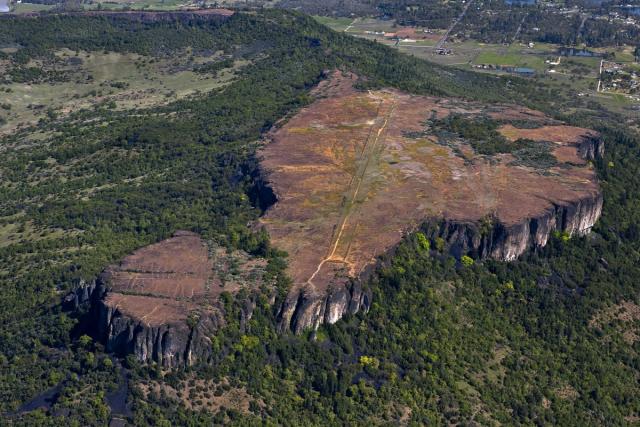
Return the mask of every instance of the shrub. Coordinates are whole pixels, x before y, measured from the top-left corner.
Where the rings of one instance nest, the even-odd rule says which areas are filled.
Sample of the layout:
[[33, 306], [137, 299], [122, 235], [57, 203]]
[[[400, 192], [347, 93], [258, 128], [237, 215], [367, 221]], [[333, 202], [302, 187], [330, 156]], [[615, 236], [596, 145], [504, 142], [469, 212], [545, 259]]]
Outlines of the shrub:
[[421, 249], [425, 251], [429, 251], [430, 249], [430, 243], [429, 241], [423, 233], [419, 232], [417, 233], [416, 234], [416, 239], [418, 244]]
[[466, 255], [465, 255], [461, 257], [461, 262], [463, 266], [468, 267], [472, 266], [473, 265], [475, 261], [470, 257]]
[[379, 364], [379, 360], [377, 358], [370, 356], [362, 355], [364, 356], [360, 356], [359, 360], [360, 364], [366, 367], [378, 368]]

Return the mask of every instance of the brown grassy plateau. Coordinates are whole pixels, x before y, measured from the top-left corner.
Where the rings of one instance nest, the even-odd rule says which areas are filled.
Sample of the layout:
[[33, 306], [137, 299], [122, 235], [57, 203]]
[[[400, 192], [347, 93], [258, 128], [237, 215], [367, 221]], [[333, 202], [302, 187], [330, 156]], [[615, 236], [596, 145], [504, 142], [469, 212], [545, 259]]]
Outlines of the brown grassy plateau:
[[[596, 134], [589, 130], [566, 126], [532, 110], [512, 105], [483, 105], [459, 100], [410, 95], [393, 90], [361, 92], [352, 88], [356, 77], [336, 74], [316, 88], [317, 100], [271, 134], [262, 151], [262, 164], [279, 201], [260, 220], [269, 232], [275, 246], [289, 253], [289, 272], [296, 286], [311, 287], [320, 290], [351, 277], [356, 277], [380, 255], [397, 244], [404, 234], [429, 218], [444, 218], [460, 221], [479, 221], [489, 216], [507, 225], [541, 214], [555, 203], [563, 203], [599, 192], [594, 171], [577, 153], [579, 142]], [[559, 163], [543, 171], [531, 167], [517, 166], [512, 154], [498, 154], [490, 157], [477, 154], [467, 142], [459, 138], [445, 145], [436, 134], [425, 131], [425, 122], [431, 118], [441, 119], [453, 113], [474, 117], [488, 117], [501, 122], [500, 132], [508, 139], [526, 138], [551, 144], [551, 152]], [[522, 122], [535, 123], [536, 129], [521, 129], [516, 126]], [[407, 132], [422, 132], [420, 137], [408, 137]]]
[[119, 265], [109, 267], [105, 272], [103, 278], [108, 282], [110, 290], [106, 298], [106, 303], [111, 306], [115, 306], [123, 313], [148, 325], [157, 325], [177, 321], [185, 321], [193, 311], [214, 305], [223, 292], [236, 293], [244, 286], [255, 287], [259, 285], [266, 262], [262, 259], [250, 258], [247, 254], [237, 251], [230, 253], [225, 249], [206, 242], [196, 234], [188, 232], [177, 232], [173, 237], [158, 243], [142, 248], [125, 258]]

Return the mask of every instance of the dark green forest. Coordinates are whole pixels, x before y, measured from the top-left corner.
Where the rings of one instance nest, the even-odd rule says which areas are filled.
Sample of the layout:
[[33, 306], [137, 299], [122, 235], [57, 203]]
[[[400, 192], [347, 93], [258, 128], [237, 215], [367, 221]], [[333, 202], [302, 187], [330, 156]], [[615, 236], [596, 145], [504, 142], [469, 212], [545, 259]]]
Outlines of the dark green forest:
[[[132, 52], [151, 57], [180, 55], [187, 46], [197, 51], [221, 50], [228, 56], [240, 55], [251, 61], [228, 86], [159, 107], [122, 111], [101, 104], [60, 117], [52, 113], [32, 127], [24, 127], [0, 140], [0, 227], [19, 237], [0, 246], [0, 411], [3, 425], [107, 425], [111, 416], [107, 398], [118, 386], [124, 367], [134, 381], [162, 380], [170, 384], [184, 378], [227, 379], [263, 403], [251, 405], [249, 414], [222, 407], [217, 413], [190, 411], [162, 393], [145, 398], [136, 388], [128, 388], [134, 425], [361, 425], [365, 424], [560, 425], [625, 425], [640, 417], [639, 385], [640, 371], [640, 340], [625, 340], [625, 332], [639, 324], [615, 319], [593, 322], [606, 309], [623, 301], [639, 303], [640, 207], [640, 137], [616, 117], [594, 105], [529, 81], [483, 75], [436, 66], [377, 44], [335, 33], [301, 14], [279, 11], [239, 13], [226, 20], [188, 19], [148, 22], [120, 18], [63, 15], [24, 19], [0, 18], [0, 46], [20, 46], [8, 56], [15, 70], [62, 47], [92, 51]], [[101, 344], [77, 335], [78, 317], [62, 309], [61, 298], [82, 280], [91, 281], [101, 270], [137, 248], [164, 239], [180, 228], [196, 231], [225, 245], [269, 257], [271, 270], [285, 287], [283, 255], [269, 247], [268, 236], [254, 233], [246, 226], [262, 212], [251, 196], [257, 171], [256, 146], [264, 132], [310, 101], [309, 90], [335, 68], [356, 72], [360, 88], [391, 86], [414, 93], [458, 97], [486, 102], [515, 102], [538, 108], [570, 123], [599, 129], [605, 139], [606, 156], [596, 163], [605, 196], [604, 215], [591, 235], [567, 240], [558, 235], [545, 249], [512, 263], [487, 261], [462, 264], [439, 250], [438, 241], [426, 246], [418, 233], [407, 238], [368, 281], [374, 297], [371, 310], [301, 336], [276, 333], [274, 307], [262, 300], [246, 330], [240, 328], [237, 303], [228, 300], [229, 324], [214, 340], [220, 351], [219, 363], [164, 373], [154, 366], [140, 366], [131, 358], [118, 362], [105, 353]], [[59, 396], [50, 411], [20, 412], [21, 405], [52, 387]], [[477, 140], [493, 138], [492, 126], [447, 123], [457, 134], [481, 133]]]
[[[585, 12], [585, 21], [582, 26], [582, 14], [563, 13], [556, 8], [543, 5], [538, 2], [507, 2], [500, 0], [492, 0], [477, 3], [468, 10], [455, 32], [459, 37], [470, 38], [488, 43], [511, 43], [520, 25], [522, 25], [519, 40], [523, 42], [536, 41], [570, 46], [584, 44], [590, 47], [620, 46], [625, 44], [636, 45], [640, 42], [640, 31], [637, 26], [613, 21], [609, 18], [605, 19], [611, 12], [624, 13], [615, 2], [564, 2], [567, 8], [578, 6]], [[461, 13], [464, 3], [460, 2], [444, 2], [433, 0], [417, 2], [402, 0], [390, 2], [385, 1], [377, 3], [381, 15], [395, 19], [399, 24], [431, 28], [448, 28], [456, 17]]]

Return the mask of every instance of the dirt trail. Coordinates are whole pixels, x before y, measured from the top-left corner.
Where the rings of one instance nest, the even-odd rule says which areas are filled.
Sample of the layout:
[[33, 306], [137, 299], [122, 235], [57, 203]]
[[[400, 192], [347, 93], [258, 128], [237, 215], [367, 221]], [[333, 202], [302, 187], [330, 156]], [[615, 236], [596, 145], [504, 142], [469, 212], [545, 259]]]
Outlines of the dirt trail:
[[[329, 254], [319, 263], [315, 271], [307, 281], [307, 284], [313, 285], [313, 280], [319, 273], [326, 262], [334, 262], [350, 264], [346, 259], [352, 242], [348, 242], [343, 255], [336, 255], [344, 233], [350, 218], [354, 212], [358, 211], [356, 204], [372, 158], [375, 157], [384, 133], [396, 107], [396, 100], [394, 94], [387, 97], [383, 97], [380, 101], [378, 112], [378, 120], [380, 117], [380, 113], [384, 114], [383, 122], [377, 132], [370, 132], [368, 137], [357, 160], [360, 164], [353, 178], [350, 183], [346, 193], [343, 211], [341, 218], [334, 230], [331, 242]], [[357, 229], [358, 225], [357, 223], [353, 225]], [[386, 105], [388, 110], [383, 112]], [[372, 131], [376, 125], [374, 122]]]
[[155, 305], [151, 311], [141, 317], [140, 320], [143, 322], [149, 317], [153, 315], [159, 308], [159, 305]]

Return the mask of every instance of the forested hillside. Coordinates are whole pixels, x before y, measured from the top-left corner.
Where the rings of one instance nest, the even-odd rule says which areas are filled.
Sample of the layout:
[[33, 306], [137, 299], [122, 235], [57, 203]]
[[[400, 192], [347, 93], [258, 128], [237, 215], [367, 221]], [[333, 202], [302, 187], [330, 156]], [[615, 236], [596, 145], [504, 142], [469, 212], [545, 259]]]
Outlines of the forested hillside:
[[[0, 58], [6, 71], [28, 85], [42, 78], [27, 71], [43, 61], [53, 61], [56, 50], [140, 54], [143, 64], [169, 57], [186, 59], [195, 53], [222, 52], [226, 62], [200, 71], [215, 73], [243, 60], [223, 87], [150, 107], [120, 108], [98, 98], [91, 108], [46, 111], [36, 123], [3, 132], [0, 142], [0, 410], [6, 423], [18, 425], [105, 425], [110, 419], [121, 370], [128, 369], [130, 412], [119, 410], [136, 425], [256, 424], [262, 422], [293, 425], [416, 423], [601, 425], [634, 422], [640, 417], [639, 376], [638, 256], [640, 248], [639, 137], [595, 106], [519, 79], [498, 78], [439, 67], [373, 43], [330, 31], [311, 19], [288, 11], [237, 13], [225, 20], [198, 18], [146, 21], [125, 18], [71, 15], [0, 19]], [[390, 86], [413, 93], [460, 97], [489, 102], [515, 102], [539, 108], [571, 122], [604, 132], [607, 154], [597, 165], [605, 196], [605, 212], [593, 235], [568, 240], [559, 235], [545, 250], [513, 263], [480, 262], [461, 264], [434, 245], [421, 244], [420, 234], [408, 238], [368, 283], [373, 292], [373, 309], [303, 336], [276, 333], [274, 307], [263, 300], [245, 329], [233, 318], [213, 342], [220, 355], [218, 363], [169, 372], [128, 359], [121, 365], [104, 353], [102, 345], [83, 335], [77, 314], [64, 311], [60, 303], [64, 294], [139, 247], [161, 240], [177, 230], [192, 230], [221, 244], [266, 256], [282, 290], [288, 285], [282, 271], [286, 257], [271, 248], [267, 236], [246, 226], [261, 213], [253, 194], [258, 171], [255, 148], [264, 132], [310, 101], [309, 90], [335, 68], [357, 73], [361, 89]], [[206, 407], [212, 396], [225, 396], [238, 389], [252, 398], [245, 411], [230, 403]], [[49, 411], [23, 411], [20, 406], [50, 388], [57, 397]], [[183, 382], [191, 384], [191, 405], [179, 404], [174, 391]], [[0, 84], [0, 101], [15, 82], [10, 79]], [[240, 309], [227, 300], [229, 313]]]

